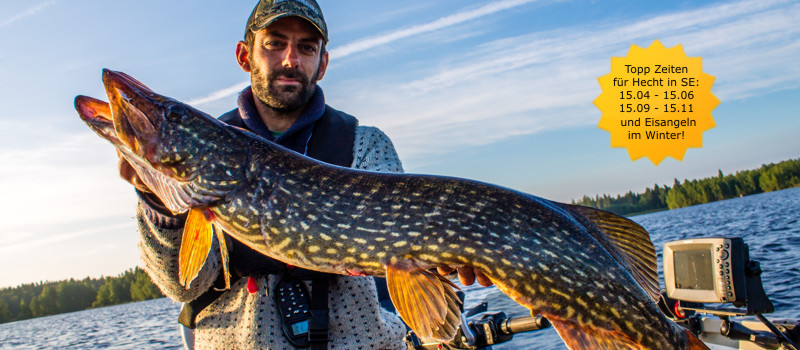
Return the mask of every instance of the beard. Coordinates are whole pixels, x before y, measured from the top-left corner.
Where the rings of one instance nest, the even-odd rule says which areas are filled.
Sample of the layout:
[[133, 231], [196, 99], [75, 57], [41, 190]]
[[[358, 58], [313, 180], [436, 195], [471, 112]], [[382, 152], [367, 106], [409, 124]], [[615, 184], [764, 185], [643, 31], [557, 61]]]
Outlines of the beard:
[[[313, 95], [315, 90], [316, 82], [303, 74], [298, 69], [283, 67], [269, 72], [266, 75], [262, 74], [262, 67], [254, 67], [251, 73], [253, 78], [252, 85], [252, 90], [255, 96], [269, 107], [280, 114], [287, 114], [298, 110], [306, 106]], [[300, 86], [278, 86], [276, 80], [280, 77], [294, 79], [300, 81]], [[316, 77], [319, 71], [319, 66], [314, 75]]]

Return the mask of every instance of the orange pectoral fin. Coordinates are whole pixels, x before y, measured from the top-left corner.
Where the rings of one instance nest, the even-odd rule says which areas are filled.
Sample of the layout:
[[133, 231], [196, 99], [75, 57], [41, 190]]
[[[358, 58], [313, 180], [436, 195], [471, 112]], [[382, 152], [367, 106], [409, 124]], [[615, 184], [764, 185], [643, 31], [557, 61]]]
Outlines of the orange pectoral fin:
[[392, 300], [398, 312], [403, 319], [415, 332], [421, 339], [433, 339], [445, 342], [453, 339], [460, 323], [460, 300], [453, 289], [454, 285], [450, 281], [439, 275], [420, 268], [410, 268], [391, 265], [387, 267], [386, 275], [389, 292]]
[[201, 268], [204, 264], [208, 256], [211, 246], [213, 234], [213, 229], [212, 224], [204, 213], [205, 209], [199, 208], [192, 208], [188, 214], [185, 226], [183, 231], [182, 240], [179, 252], [179, 282], [188, 289], [191, 281], [196, 278]]

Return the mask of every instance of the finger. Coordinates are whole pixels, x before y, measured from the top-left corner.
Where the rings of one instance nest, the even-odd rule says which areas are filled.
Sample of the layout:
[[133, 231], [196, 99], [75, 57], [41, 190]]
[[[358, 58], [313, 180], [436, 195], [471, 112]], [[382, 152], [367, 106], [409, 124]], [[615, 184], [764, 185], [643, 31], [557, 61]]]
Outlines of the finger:
[[135, 171], [129, 163], [124, 157], [119, 157], [118, 167], [120, 176], [126, 181], [133, 184], [133, 179], [137, 176]]
[[138, 190], [142, 192], [152, 192], [147, 185], [142, 182], [138, 175], [128, 161], [121, 156], [118, 165], [120, 176], [125, 180], [131, 184]]
[[448, 275], [454, 271], [455, 271], [455, 269], [451, 267], [447, 266], [440, 266], [442, 267], [437, 267], [437, 271], [440, 275], [444, 276]]
[[475, 281], [476, 275], [475, 277], [474, 271], [472, 267], [460, 267], [456, 270], [458, 270], [458, 274], [460, 282], [465, 286], [472, 285]]
[[477, 269], [473, 269], [474, 273], [478, 282], [481, 286], [488, 287], [493, 285], [493, 283], [490, 278], [485, 275], [484, 273]]
[[148, 193], [152, 192], [148, 186], [142, 181], [138, 175], [137, 175], [132, 179], [132, 183], [139, 191], [143, 192]]

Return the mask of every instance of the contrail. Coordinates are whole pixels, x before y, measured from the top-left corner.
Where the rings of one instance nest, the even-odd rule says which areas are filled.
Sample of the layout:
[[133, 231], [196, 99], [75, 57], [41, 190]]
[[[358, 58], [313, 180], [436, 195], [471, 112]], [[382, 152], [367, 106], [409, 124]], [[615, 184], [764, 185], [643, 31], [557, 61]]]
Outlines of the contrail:
[[251, 83], [248, 81], [244, 81], [230, 87], [226, 88], [213, 92], [207, 96], [203, 97], [195, 98], [185, 102], [190, 105], [198, 105], [218, 100], [238, 93]]
[[450, 15], [427, 23], [406, 28], [373, 37], [360, 40], [331, 50], [330, 55], [337, 58], [342, 58], [358, 52], [363, 51], [378, 46], [387, 44], [397, 40], [424, 33], [444, 28], [498, 12], [536, 1], [537, 0], [504, 0], [487, 4], [479, 8]]
[[28, 9], [10, 17], [0, 22], [0, 28], [3, 28], [16, 22], [26, 17], [34, 15], [38, 13], [47, 7], [55, 4], [58, 0], [50, 0], [38, 4]]

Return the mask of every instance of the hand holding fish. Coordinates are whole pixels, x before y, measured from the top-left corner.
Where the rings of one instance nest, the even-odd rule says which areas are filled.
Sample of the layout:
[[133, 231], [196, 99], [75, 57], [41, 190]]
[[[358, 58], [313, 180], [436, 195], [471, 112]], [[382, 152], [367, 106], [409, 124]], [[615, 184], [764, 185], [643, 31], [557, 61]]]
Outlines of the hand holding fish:
[[447, 275], [453, 272], [453, 271], [457, 271], [458, 276], [460, 281], [463, 285], [467, 286], [471, 285], [477, 280], [480, 285], [486, 287], [493, 285], [493, 283], [490, 278], [489, 278], [478, 269], [470, 266], [458, 267], [457, 269], [449, 266], [445, 266], [443, 267], [437, 267], [438, 273], [442, 275]]

